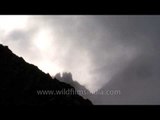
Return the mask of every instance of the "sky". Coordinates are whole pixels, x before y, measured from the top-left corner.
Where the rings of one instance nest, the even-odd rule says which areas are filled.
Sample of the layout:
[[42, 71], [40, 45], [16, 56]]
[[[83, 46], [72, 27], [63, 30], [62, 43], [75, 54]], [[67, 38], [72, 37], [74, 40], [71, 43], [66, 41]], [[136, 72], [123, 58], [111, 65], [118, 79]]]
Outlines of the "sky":
[[[71, 72], [73, 79], [77, 81], [93, 92], [105, 86], [111, 82], [121, 80], [121, 84], [125, 85], [126, 89], [130, 87], [129, 83], [132, 83], [136, 85], [143, 85], [139, 87], [142, 89], [144, 84], [151, 85], [148, 89], [154, 88], [155, 85], [159, 85], [160, 72], [160, 63], [159, 65], [160, 57], [160, 16], [150, 15], [105, 15], [65, 15], [25, 16], [6, 16], [0, 15], [0, 43], [7, 45], [16, 54], [23, 57], [27, 62], [35, 64], [43, 71], [53, 76], [59, 72]], [[128, 83], [129, 80], [133, 82]]]

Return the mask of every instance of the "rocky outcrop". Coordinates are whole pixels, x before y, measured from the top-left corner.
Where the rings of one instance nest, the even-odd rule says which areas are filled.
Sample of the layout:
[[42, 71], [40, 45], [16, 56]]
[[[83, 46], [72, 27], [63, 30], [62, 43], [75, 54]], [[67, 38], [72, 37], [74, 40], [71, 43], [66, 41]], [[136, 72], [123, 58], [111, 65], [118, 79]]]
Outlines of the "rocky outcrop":
[[84, 86], [77, 82], [78, 81], [73, 80], [72, 75], [73, 74], [65, 72], [63, 73], [62, 74], [62, 75], [59, 73], [56, 74], [55, 77], [56, 78], [61, 81], [69, 84], [73, 86], [79, 95], [83, 96], [85, 98], [91, 99], [90, 98], [92, 95], [92, 93]]

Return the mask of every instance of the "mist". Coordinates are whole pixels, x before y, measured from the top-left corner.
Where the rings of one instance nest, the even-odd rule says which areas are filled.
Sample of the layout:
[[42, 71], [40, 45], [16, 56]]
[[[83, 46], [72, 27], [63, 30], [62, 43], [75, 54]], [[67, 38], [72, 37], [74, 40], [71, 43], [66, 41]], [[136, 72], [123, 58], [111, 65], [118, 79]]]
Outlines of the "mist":
[[[144, 79], [159, 81], [159, 69], [160, 71], [159, 62], [159, 42], [160, 34], [159, 36], [160, 26], [160, 16], [135, 16], [111, 15], [80, 16], [76, 15], [70, 16], [59, 16], [53, 15], [47, 16], [28, 16], [27, 20], [24, 27], [20, 28], [14, 28], [10, 30], [4, 29], [5, 27], [0, 28], [1, 32], [0, 37], [0, 43], [7, 45], [18, 55], [24, 57], [25, 60], [38, 66], [41, 70], [54, 76], [56, 73], [63, 72], [71, 72], [74, 80], [78, 81], [79, 83], [83, 85], [91, 91], [95, 91], [101, 88], [112, 81], [118, 80], [116, 78], [122, 79], [127, 74], [120, 74], [126, 71], [132, 71], [132, 65], [138, 66], [140, 67], [135, 68], [136, 74], [133, 72], [130, 73], [132, 77], [136, 77], [136, 84], [146, 84]], [[120, 84], [125, 84], [127, 88], [127, 83], [123, 82]], [[153, 82], [152, 86], [153, 86], [158, 82]], [[136, 62], [140, 60], [142, 62]], [[4, 23], [1, 22], [0, 25]]]

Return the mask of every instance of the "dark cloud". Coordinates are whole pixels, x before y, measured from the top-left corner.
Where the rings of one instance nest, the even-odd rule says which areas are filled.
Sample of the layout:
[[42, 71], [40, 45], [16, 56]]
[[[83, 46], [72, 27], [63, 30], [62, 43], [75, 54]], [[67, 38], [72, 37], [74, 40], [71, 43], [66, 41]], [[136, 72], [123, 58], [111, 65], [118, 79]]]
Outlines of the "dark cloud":
[[[111, 19], [114, 21], [111, 21], [112, 25], [111, 30], [112, 30], [113, 40], [118, 41], [118, 43], [116, 46], [120, 45], [124, 46], [118, 50], [120, 50], [124, 51], [119, 55], [123, 57], [121, 57], [117, 58], [115, 63], [114, 64], [110, 64], [112, 69], [111, 70], [113, 69], [113, 75], [110, 80], [102, 89], [114, 89], [121, 90], [122, 94], [119, 96], [104, 96], [92, 98], [95, 99], [95, 103], [100, 104], [159, 104], [160, 102], [159, 92], [160, 90], [158, 86], [160, 85], [160, 81], [159, 80], [160, 76], [158, 71], [160, 71], [160, 66], [159, 62], [160, 58], [160, 54], [158, 45], [160, 44], [159, 40], [160, 36], [158, 31], [159, 31], [160, 22], [159, 21], [160, 17], [158, 16], [129, 16], [131, 17], [126, 16], [124, 17], [114, 17], [117, 19]], [[108, 69], [107, 67], [103, 66], [103, 67], [94, 71], [94, 72], [105, 73]], [[132, 59], [126, 60], [128, 61], [125, 60], [128, 55], [130, 55], [132, 47], [134, 49], [136, 54], [132, 54]], [[117, 66], [119, 69], [118, 73], [117, 71]], [[127, 50], [128, 53], [124, 54]]]
[[131, 104], [129, 105], [136, 104], [160, 104], [160, 100], [159, 93], [160, 89], [159, 88], [160, 82], [159, 80], [160, 76], [158, 70], [159, 72], [160, 66], [158, 61], [160, 60], [160, 59], [154, 57], [150, 58], [146, 56], [139, 55], [136, 58], [129, 62], [129, 64], [112, 78], [109, 83], [108, 83], [101, 88], [101, 90], [120, 90], [121, 92], [121, 94], [116, 96], [105, 96], [107, 95], [99, 96], [93, 96], [92, 100], [97, 104]]
[[30, 38], [29, 33], [27, 36], [26, 32], [25, 32], [21, 30], [14, 30], [16, 31], [12, 31], [9, 35], [9, 37], [8, 35], [9, 39], [14, 40], [25, 40], [23, 41], [29, 40], [29, 36]]

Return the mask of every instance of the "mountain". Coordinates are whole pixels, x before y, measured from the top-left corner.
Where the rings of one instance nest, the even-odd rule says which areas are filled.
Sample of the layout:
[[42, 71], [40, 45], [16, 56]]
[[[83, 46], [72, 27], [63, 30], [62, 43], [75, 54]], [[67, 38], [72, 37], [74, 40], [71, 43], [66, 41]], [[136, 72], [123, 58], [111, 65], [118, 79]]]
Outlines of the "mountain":
[[56, 74], [55, 77], [56, 78], [61, 81], [69, 84], [73, 86], [79, 95], [84, 96], [82, 97], [86, 98], [90, 99], [91, 94], [92, 95], [88, 89], [84, 86], [77, 82], [78, 81], [73, 80], [72, 75], [73, 74], [65, 72], [63, 73], [62, 74], [62, 75], [59, 73]]
[[[49, 74], [46, 74], [43, 72], [36, 66], [32, 64], [28, 63], [21, 57], [19, 57], [13, 53], [12, 52], [7, 46], [4, 46], [0, 44], [0, 105], [10, 106], [11, 105], [22, 106], [20, 105], [35, 106], [44, 106], [61, 105], [65, 105], [69, 106], [76, 105], [92, 105], [92, 103], [87, 99], [85, 99], [77, 94], [74, 93], [76, 93], [75, 88], [70, 85], [63, 82], [58, 81], [56, 78], [52, 78]], [[68, 91], [67, 90], [71, 92], [65, 94], [64, 92]]]

